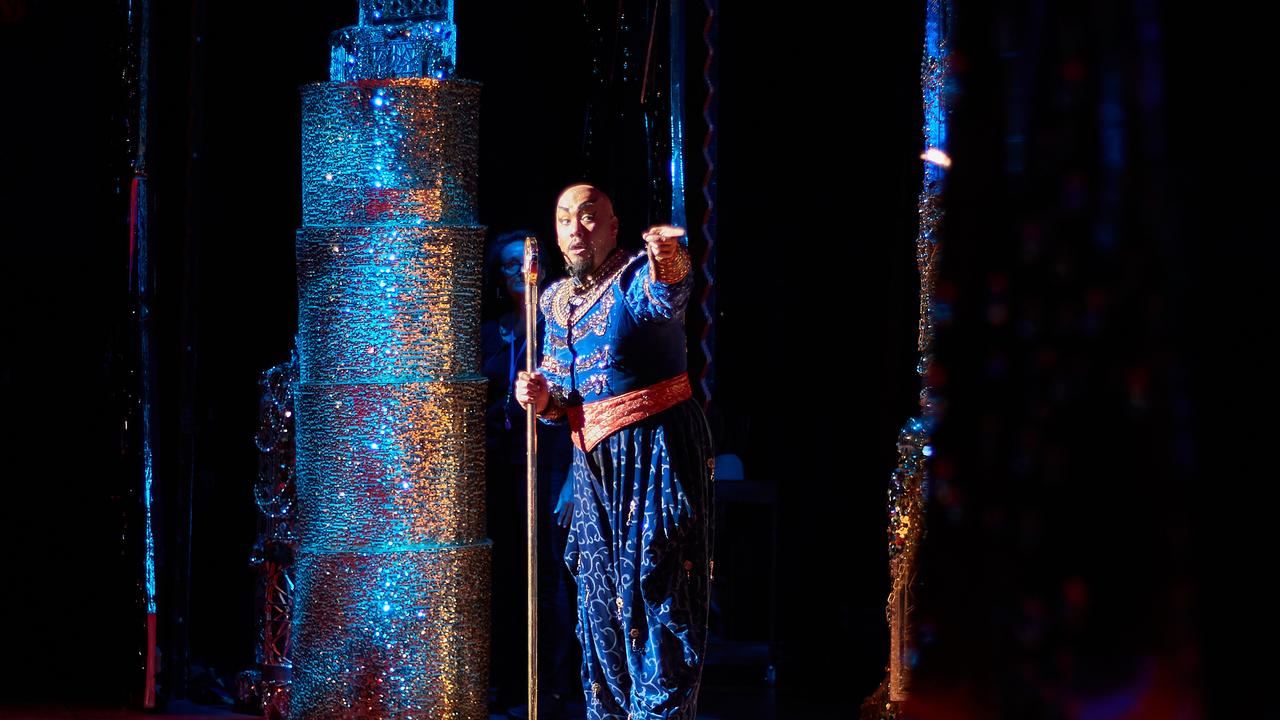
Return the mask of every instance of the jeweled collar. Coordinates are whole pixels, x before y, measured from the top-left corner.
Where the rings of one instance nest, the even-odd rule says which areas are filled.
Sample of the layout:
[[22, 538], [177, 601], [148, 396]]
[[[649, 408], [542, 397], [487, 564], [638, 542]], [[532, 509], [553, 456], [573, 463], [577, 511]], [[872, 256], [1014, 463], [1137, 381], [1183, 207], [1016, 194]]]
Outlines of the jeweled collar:
[[619, 249], [615, 248], [596, 270], [587, 275], [585, 282], [575, 277], [570, 278], [570, 285], [574, 294], [582, 295], [590, 292], [599, 286], [608, 282], [617, 271], [621, 269], [629, 258], [626, 254]]
[[553, 319], [563, 326], [568, 327], [586, 314], [612, 285], [615, 278], [638, 256], [630, 256], [620, 250], [616, 249], [583, 283], [574, 277], [558, 285], [552, 302]]

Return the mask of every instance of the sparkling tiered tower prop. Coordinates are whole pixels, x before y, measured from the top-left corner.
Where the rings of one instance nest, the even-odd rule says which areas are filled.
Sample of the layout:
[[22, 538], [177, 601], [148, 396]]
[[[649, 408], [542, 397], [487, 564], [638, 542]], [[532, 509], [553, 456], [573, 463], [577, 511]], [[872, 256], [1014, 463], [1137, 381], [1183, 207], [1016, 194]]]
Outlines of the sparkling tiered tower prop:
[[296, 245], [299, 292], [299, 374], [296, 439], [298, 515], [291, 718], [486, 718], [490, 545], [484, 537], [484, 379], [478, 372], [483, 229], [475, 224], [479, 85], [453, 78], [455, 38], [449, 1], [360, 0], [359, 25], [332, 33], [330, 81], [302, 88], [302, 162], [303, 222]]

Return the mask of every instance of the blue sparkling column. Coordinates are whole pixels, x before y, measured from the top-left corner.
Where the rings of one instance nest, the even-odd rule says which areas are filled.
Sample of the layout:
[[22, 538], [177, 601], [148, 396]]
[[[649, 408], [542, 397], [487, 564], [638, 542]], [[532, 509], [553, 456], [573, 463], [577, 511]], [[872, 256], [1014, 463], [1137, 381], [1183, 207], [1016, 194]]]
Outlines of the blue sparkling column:
[[298, 524], [291, 717], [486, 718], [490, 546], [484, 536], [484, 378], [478, 371], [483, 229], [474, 223], [479, 85], [453, 79], [454, 31], [451, 2], [361, 0], [360, 25], [331, 34], [331, 81], [302, 88], [302, 160], [303, 224], [297, 235], [299, 299], [299, 384], [296, 397]]

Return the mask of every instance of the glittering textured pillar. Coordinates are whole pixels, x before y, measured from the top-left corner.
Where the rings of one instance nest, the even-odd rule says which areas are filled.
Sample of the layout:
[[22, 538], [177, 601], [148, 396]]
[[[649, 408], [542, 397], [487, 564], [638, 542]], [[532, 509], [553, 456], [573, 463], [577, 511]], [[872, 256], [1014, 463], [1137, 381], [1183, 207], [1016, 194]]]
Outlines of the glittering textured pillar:
[[931, 440], [938, 418], [939, 399], [931, 382], [935, 312], [935, 287], [942, 243], [943, 191], [951, 161], [947, 153], [947, 109], [945, 87], [949, 70], [952, 20], [951, 0], [926, 0], [926, 15], [924, 56], [921, 67], [921, 84], [924, 114], [923, 187], [918, 199], [917, 268], [920, 274], [917, 371], [921, 378], [920, 415], [909, 419], [901, 428], [897, 439], [898, 463], [890, 477], [887, 508], [889, 569], [892, 582], [886, 614], [889, 626], [890, 648], [887, 676], [878, 689], [863, 702], [860, 716], [865, 720], [895, 720], [901, 716], [902, 704], [909, 699], [911, 675], [916, 656], [910, 615], [918, 549], [924, 536]]
[[360, 25], [331, 35], [331, 81], [302, 89], [303, 225], [297, 236], [299, 299], [299, 384], [296, 397], [298, 525], [291, 718], [486, 718], [490, 546], [484, 536], [484, 380], [479, 368], [479, 318], [483, 229], [475, 225], [478, 85], [453, 79], [453, 29], [450, 2], [361, 0]]

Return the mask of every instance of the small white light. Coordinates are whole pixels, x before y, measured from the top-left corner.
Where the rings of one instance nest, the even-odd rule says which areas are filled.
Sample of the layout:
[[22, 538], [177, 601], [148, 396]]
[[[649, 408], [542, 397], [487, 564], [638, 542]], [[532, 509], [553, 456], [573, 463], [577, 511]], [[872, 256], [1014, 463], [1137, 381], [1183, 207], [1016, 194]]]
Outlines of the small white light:
[[952, 162], [949, 156], [943, 150], [936, 148], [930, 148], [920, 155], [921, 159], [939, 166], [945, 169], [950, 169]]

